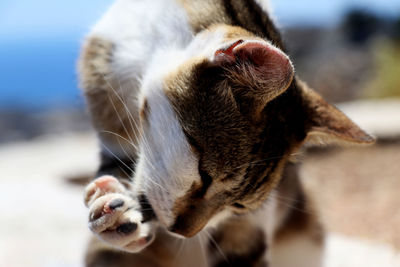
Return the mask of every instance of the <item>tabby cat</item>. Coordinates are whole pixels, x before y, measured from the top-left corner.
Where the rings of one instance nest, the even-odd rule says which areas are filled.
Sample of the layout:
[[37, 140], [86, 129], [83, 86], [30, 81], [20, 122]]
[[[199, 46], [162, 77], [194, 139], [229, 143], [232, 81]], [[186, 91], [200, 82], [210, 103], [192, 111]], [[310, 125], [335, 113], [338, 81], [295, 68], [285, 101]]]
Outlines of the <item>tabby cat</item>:
[[93, 29], [87, 39], [80, 60], [81, 83], [101, 144], [101, 165], [95, 179], [85, 189], [85, 202], [89, 210], [89, 227], [104, 244], [93, 241], [87, 253], [86, 266], [320, 266], [322, 257], [324, 236], [317, 218], [304, 211], [312, 208], [306, 200], [298, 180], [294, 155], [305, 143], [372, 143], [373, 139], [359, 128], [337, 109], [327, 103], [296, 76], [280, 35], [268, 14], [267, 3], [255, 0], [117, 0]]

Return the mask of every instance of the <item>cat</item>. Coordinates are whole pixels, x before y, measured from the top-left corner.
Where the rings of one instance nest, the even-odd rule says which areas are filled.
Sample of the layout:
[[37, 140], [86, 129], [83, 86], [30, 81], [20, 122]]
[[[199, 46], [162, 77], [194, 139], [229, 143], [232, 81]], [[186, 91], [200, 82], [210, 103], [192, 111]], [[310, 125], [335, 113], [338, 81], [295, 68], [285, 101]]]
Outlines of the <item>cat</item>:
[[[108, 246], [93, 241], [85, 259], [88, 266], [320, 266], [323, 254], [324, 232], [313, 212], [301, 212], [312, 209], [299, 183], [295, 155], [304, 145], [317, 143], [338, 144], [348, 143], [371, 144], [374, 140], [337, 109], [326, 102], [297, 76], [280, 34], [269, 15], [268, 3], [254, 0], [117, 0], [88, 35], [81, 56], [79, 66], [81, 84], [101, 145], [101, 163], [96, 178], [85, 188], [85, 203], [89, 209], [89, 229]], [[296, 246], [303, 249], [302, 253], [291, 254]], [[297, 236], [307, 241], [294, 241]]]

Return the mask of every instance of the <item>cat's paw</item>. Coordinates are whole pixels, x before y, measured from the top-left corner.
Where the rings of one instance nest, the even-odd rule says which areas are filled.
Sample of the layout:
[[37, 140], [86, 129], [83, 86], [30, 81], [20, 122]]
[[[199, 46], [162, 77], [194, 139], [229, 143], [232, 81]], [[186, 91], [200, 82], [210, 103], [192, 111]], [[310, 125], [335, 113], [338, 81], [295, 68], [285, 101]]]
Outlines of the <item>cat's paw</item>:
[[89, 228], [101, 239], [107, 243], [119, 249], [130, 252], [139, 252], [153, 241], [154, 237], [154, 230], [151, 223], [143, 221], [143, 216], [140, 210], [140, 206], [137, 200], [131, 197], [123, 185], [116, 179], [110, 176], [102, 176], [88, 185], [85, 190], [85, 203], [89, 209]]

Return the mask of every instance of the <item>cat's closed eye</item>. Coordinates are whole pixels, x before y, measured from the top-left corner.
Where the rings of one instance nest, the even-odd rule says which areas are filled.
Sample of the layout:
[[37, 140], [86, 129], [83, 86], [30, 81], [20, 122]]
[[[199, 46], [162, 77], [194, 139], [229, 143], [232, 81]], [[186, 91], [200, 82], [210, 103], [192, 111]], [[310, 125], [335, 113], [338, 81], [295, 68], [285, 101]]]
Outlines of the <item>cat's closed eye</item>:
[[237, 202], [236, 202], [232, 204], [233, 207], [239, 209], [245, 209], [247, 208], [243, 205]]
[[210, 186], [212, 182], [212, 177], [205, 171], [201, 168], [201, 164], [199, 164], [199, 168], [198, 169], [202, 183], [201, 193], [199, 194], [203, 195], [205, 194], [207, 190]]

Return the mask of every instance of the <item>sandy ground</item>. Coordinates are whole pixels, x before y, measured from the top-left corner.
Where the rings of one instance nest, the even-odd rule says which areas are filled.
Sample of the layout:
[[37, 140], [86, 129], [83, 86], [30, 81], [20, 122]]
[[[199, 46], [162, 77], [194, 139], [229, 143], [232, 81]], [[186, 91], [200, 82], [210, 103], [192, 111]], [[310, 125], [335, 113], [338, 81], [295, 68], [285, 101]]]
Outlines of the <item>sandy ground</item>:
[[[90, 233], [86, 226], [87, 212], [82, 200], [83, 187], [68, 182], [68, 178], [91, 174], [97, 166], [97, 146], [95, 136], [90, 133], [59, 136], [43, 136], [28, 142], [19, 142], [0, 146], [0, 215], [0, 267], [11, 267], [28, 266], [63, 267], [82, 266], [82, 257]], [[398, 193], [400, 186], [400, 143], [392, 143], [367, 148], [336, 150], [308, 154], [305, 158], [302, 171], [304, 185], [316, 206], [316, 211], [321, 214], [322, 222], [329, 231], [327, 246], [325, 267], [400, 267], [400, 197]], [[391, 111], [391, 116], [383, 123], [379, 116], [372, 123], [365, 114], [366, 110], [356, 119], [369, 130], [379, 135], [387, 133], [385, 129], [388, 123], [392, 125], [391, 130], [400, 125], [400, 112]], [[346, 106], [348, 113], [352, 113], [352, 106]], [[387, 137], [392, 139], [394, 132], [390, 132]]]

